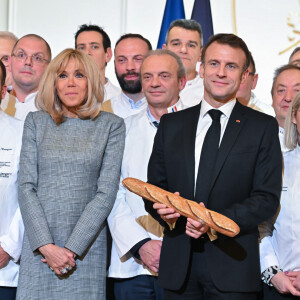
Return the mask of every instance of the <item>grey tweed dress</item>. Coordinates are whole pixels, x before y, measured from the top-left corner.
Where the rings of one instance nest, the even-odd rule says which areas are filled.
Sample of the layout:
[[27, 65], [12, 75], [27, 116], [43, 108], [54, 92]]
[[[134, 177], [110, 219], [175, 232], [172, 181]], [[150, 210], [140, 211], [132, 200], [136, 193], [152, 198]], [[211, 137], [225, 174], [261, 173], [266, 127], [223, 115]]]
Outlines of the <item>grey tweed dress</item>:
[[[106, 254], [106, 219], [113, 206], [118, 188], [121, 162], [124, 148], [125, 128], [123, 120], [113, 114], [102, 112], [96, 120], [83, 120], [75, 118], [69, 118], [58, 127], [49, 115], [41, 111], [28, 114], [24, 126], [23, 141], [20, 162], [19, 185], [19, 203], [25, 227], [25, 233], [17, 294], [17, 299], [27, 300], [34, 299], [38, 300], [47, 299], [97, 300], [105, 298]], [[80, 256], [76, 261], [76, 268], [67, 275], [60, 278], [53, 273], [46, 264], [41, 262], [42, 257], [37, 249], [41, 246], [50, 243], [54, 243], [59, 246], [68, 248]]]

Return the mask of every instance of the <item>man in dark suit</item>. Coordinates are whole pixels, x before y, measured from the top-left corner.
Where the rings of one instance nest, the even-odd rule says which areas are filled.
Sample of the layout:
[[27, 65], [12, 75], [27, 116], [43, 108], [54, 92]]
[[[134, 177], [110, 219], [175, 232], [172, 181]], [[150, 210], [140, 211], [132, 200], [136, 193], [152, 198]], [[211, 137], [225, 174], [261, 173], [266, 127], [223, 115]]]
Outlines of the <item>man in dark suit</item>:
[[239, 299], [243, 300], [254, 299], [261, 288], [258, 247], [258, 224], [274, 215], [278, 206], [281, 187], [282, 160], [278, 136], [278, 126], [274, 118], [253, 110], [240, 104], [235, 98], [241, 82], [245, 80], [249, 63], [249, 51], [244, 41], [232, 34], [219, 34], [212, 37], [202, 51], [200, 74], [204, 81], [204, 98], [199, 105], [177, 113], [163, 116], [156, 136], [148, 169], [148, 182], [172, 192], [179, 192], [181, 196], [193, 200], [234, 220], [240, 227], [240, 232], [234, 239], [218, 234], [217, 239], [211, 242], [206, 233], [210, 229], [200, 222], [182, 217], [171, 208], [145, 201], [147, 211], [166, 228], [162, 246], [159, 270], [159, 284], [165, 288], [165, 299]]

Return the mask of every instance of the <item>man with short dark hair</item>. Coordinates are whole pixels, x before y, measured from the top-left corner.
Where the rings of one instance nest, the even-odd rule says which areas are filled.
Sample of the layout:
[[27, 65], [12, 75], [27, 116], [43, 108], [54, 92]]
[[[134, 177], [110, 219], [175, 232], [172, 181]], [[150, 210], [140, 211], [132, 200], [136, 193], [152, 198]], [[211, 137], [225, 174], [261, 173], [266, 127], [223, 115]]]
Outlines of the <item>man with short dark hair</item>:
[[241, 83], [240, 87], [237, 93], [237, 98], [240, 103], [253, 109], [267, 114], [273, 116], [275, 115], [273, 110], [271, 106], [259, 100], [256, 96], [256, 95], [251, 91], [255, 89], [258, 79], [258, 74], [256, 73], [256, 69], [254, 60], [252, 55], [250, 51], [250, 63], [248, 69], [248, 75], [244, 81], [245, 82]]
[[286, 117], [287, 112], [292, 100], [295, 96], [300, 90], [300, 68], [296, 65], [289, 64], [278, 68], [275, 70], [271, 92], [273, 102], [272, 105], [274, 109], [276, 117], [279, 127], [279, 137], [282, 151], [285, 152], [289, 150], [284, 143], [284, 125]]
[[[23, 123], [0, 110], [0, 128], [1, 132], [0, 137], [0, 222], [0, 300], [15, 300], [16, 290], [18, 282], [19, 270], [19, 266], [18, 262], [20, 257], [22, 246], [24, 228], [18, 204], [17, 181], [17, 177], [23, 127]], [[5, 67], [0, 60], [0, 103], [6, 92], [5, 79], [6, 72]]]
[[197, 63], [200, 62], [201, 50], [203, 42], [203, 36], [200, 24], [194, 20], [178, 19], [171, 23], [166, 36], [166, 42], [163, 46], [163, 49], [167, 49], [176, 53], [182, 60], [184, 67], [185, 65], [187, 76], [187, 82], [185, 88], [180, 93], [181, 99], [186, 106], [190, 107], [199, 104], [203, 96], [203, 81], [196, 70]]
[[[108, 222], [113, 239], [111, 262], [108, 276], [114, 278], [114, 288], [116, 300], [121, 299], [151, 299], [156, 300], [163, 299], [163, 291], [157, 284], [157, 276], [161, 245], [162, 232], [157, 222], [146, 213], [142, 198], [126, 190], [121, 183], [115, 204], [111, 213], [108, 218]], [[184, 108], [178, 94], [184, 87], [186, 80], [184, 67], [179, 57], [174, 53], [168, 50], [157, 50], [151, 52], [145, 57], [141, 67], [141, 77], [142, 85], [148, 104], [144, 110], [125, 119], [127, 132], [121, 172], [122, 180], [126, 177], [135, 177], [147, 181], [147, 166], [159, 122], [162, 115], [178, 111]]]
[[146, 107], [146, 99], [142, 90], [140, 75], [140, 68], [144, 58], [152, 48], [150, 42], [140, 34], [126, 34], [120, 37], [116, 44], [114, 51], [115, 55], [115, 72], [122, 91], [120, 95], [111, 99], [111, 104], [113, 112], [119, 116], [125, 118], [130, 115], [138, 113]]
[[100, 70], [101, 74], [101, 82], [103, 83], [105, 91], [104, 100], [105, 101], [117, 96], [121, 93], [121, 89], [118, 87], [112, 84], [110, 80], [105, 76], [105, 70], [107, 63], [111, 60], [112, 56], [111, 43], [110, 39], [108, 35], [102, 28], [97, 25], [92, 25], [82, 24], [79, 28], [75, 35], [75, 48], [78, 50], [82, 50], [93, 58], [97, 64]]
[[38, 89], [39, 82], [51, 59], [51, 49], [47, 42], [41, 37], [35, 34], [28, 34], [19, 39], [14, 46], [11, 56], [11, 69], [13, 81], [13, 89], [11, 93], [14, 97], [5, 98], [1, 104], [1, 109], [5, 111], [8, 114], [20, 120], [24, 120], [29, 112], [37, 110], [34, 100]]
[[164, 205], [144, 200], [146, 209], [165, 229], [159, 265], [159, 273], [158, 282], [164, 289], [165, 300], [188, 299], [223, 299], [256, 300], [261, 287], [258, 245], [258, 224], [274, 215], [278, 207], [281, 185], [282, 160], [278, 136], [278, 126], [274, 118], [244, 106], [236, 100], [236, 94], [241, 83], [245, 80], [250, 61], [249, 50], [243, 40], [232, 34], [217, 34], [211, 38], [202, 51], [200, 73], [204, 83], [204, 97], [199, 105], [176, 113], [162, 116], [155, 139], [148, 167], [148, 182], [171, 192], [179, 192], [182, 197], [193, 200], [235, 221], [240, 226], [240, 233], [231, 239], [219, 233], [210, 241], [213, 233], [204, 222], [184, 217]]

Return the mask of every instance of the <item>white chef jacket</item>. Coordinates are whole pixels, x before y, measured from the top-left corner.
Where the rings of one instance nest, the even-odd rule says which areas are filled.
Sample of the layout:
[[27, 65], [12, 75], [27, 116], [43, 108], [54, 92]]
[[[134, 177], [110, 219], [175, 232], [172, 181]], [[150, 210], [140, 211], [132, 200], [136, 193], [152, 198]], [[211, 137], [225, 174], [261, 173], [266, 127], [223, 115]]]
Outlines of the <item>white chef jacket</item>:
[[275, 112], [272, 106], [265, 103], [259, 100], [253, 92], [251, 92], [251, 97], [247, 106], [253, 109], [264, 113], [269, 115], [273, 117], [275, 117]]
[[19, 270], [19, 265], [16, 263], [19, 259], [21, 253], [24, 230], [24, 228], [18, 204], [18, 197], [17, 174], [19, 166], [19, 161], [22, 137], [23, 126], [23, 122], [9, 116], [0, 110], [0, 126], [1, 130], [0, 139], [0, 242], [1, 246], [11, 257], [11, 259], [6, 267], [0, 269], [0, 286], [13, 287], [17, 286]]
[[300, 237], [300, 158], [300, 146], [298, 145], [293, 151], [286, 152], [283, 154], [284, 162], [284, 175], [281, 196], [281, 206], [279, 214], [274, 225], [273, 235], [264, 237], [260, 244], [260, 255], [261, 273], [269, 267], [277, 265], [284, 271], [296, 271], [300, 270], [300, 249], [299, 245]]
[[[25, 121], [26, 115], [30, 112], [37, 111], [37, 109], [35, 105], [35, 99], [37, 92], [36, 90], [36, 92], [29, 94], [25, 99], [24, 103], [19, 101], [16, 97], [9, 97], [9, 93], [6, 93], [5, 97], [1, 102], [1, 108], [3, 111], [19, 120]], [[11, 105], [15, 107], [15, 113], [12, 115], [8, 112], [7, 113], [7, 109], [9, 105]], [[15, 103], [9, 103], [9, 101], [13, 101]]]
[[113, 97], [111, 100], [111, 106], [113, 111], [116, 115], [125, 119], [127, 117], [138, 113], [143, 110], [147, 107], [147, 102], [145, 97], [140, 100], [136, 102], [135, 102], [122, 92], [121, 92], [119, 96]]
[[203, 79], [199, 77], [198, 71], [195, 78], [191, 80], [186, 82], [186, 84], [184, 88], [180, 93], [180, 97], [182, 102], [185, 107], [191, 107], [196, 105], [199, 104], [202, 99], [203, 99], [204, 93]]
[[285, 130], [281, 127], [279, 125], [279, 138], [281, 149], [281, 150], [284, 154], [286, 152], [291, 150], [287, 148], [284, 142]]
[[[140, 275], [152, 275], [148, 269], [131, 256], [130, 249], [139, 242], [147, 238], [158, 240], [158, 237], [148, 232], [140, 225], [135, 221], [138, 217], [149, 214], [145, 210], [143, 200], [138, 196], [124, 188], [121, 182], [114, 206], [108, 218], [108, 222], [113, 241], [112, 246], [111, 261], [108, 276], [116, 278], [128, 278]], [[154, 139], [157, 129], [153, 124], [148, 114], [147, 109], [145, 109], [138, 114], [129, 117], [125, 119], [126, 129], [125, 149], [122, 163], [121, 176], [121, 181], [127, 177], [133, 177], [147, 182], [147, 171], [148, 163], [152, 150]], [[168, 109], [168, 113], [183, 109], [180, 99], [176, 104]]]
[[119, 96], [121, 93], [121, 88], [112, 84], [110, 80], [107, 78], [106, 77], [106, 82], [104, 86], [104, 102], [113, 98], [114, 97]]

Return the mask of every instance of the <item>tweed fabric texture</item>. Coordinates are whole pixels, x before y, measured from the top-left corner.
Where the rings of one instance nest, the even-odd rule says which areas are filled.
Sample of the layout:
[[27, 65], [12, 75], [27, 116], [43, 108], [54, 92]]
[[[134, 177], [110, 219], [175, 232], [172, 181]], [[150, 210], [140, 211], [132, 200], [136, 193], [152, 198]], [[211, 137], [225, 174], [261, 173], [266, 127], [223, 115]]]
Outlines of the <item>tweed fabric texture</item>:
[[[21, 260], [20, 273], [17, 295], [17, 299], [83, 299], [105, 299], [106, 251], [106, 219], [114, 203], [119, 182], [120, 168], [124, 148], [125, 128], [123, 120], [113, 114], [102, 112], [96, 120], [83, 120], [75, 118], [69, 118], [58, 127], [49, 115], [43, 112], [28, 113], [24, 126], [23, 141], [20, 162], [19, 187], [19, 201], [25, 228], [25, 235]], [[76, 261], [76, 268], [67, 275], [60, 278], [51, 271], [46, 264], [42, 263], [38, 248], [49, 243], [54, 243], [59, 246], [68, 248], [80, 256]]]

